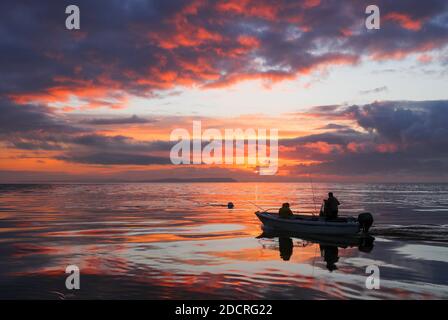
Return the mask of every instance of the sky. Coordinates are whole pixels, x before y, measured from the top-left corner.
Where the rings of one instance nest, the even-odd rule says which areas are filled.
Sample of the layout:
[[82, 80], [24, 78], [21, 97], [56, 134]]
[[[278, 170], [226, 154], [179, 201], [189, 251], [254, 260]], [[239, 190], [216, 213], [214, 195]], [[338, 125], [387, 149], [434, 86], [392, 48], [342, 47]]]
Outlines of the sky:
[[[0, 5], [0, 182], [61, 182], [145, 181], [176, 178], [230, 178], [240, 181], [307, 181], [374, 182], [446, 182], [448, 177], [448, 6], [447, 0], [341, 1], [324, 0], [154, 1], [135, 0], [61, 1], [20, 1], [4, 0]], [[193, 122], [200, 120], [204, 129], [279, 129], [279, 169], [275, 176], [259, 176], [257, 167], [250, 164], [217, 165], [174, 165], [168, 156], [175, 142], [169, 140], [172, 129], [181, 128], [191, 131]], [[365, 8], [374, 3], [380, 8], [380, 30], [367, 30]], [[65, 7], [74, 4], [80, 8], [80, 30], [67, 30]]]

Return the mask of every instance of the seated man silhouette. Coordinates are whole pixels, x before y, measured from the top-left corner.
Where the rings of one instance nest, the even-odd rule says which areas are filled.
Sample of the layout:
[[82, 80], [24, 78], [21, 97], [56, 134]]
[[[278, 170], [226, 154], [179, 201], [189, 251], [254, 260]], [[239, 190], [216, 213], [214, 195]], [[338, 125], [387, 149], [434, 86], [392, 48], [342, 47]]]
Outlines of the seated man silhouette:
[[283, 203], [281, 208], [279, 210], [279, 216], [282, 218], [289, 218], [293, 217], [293, 214], [290, 208], [290, 207], [289, 203]]
[[281, 237], [279, 237], [279, 245], [280, 257], [285, 261], [289, 261], [293, 253], [293, 242], [291, 238]]

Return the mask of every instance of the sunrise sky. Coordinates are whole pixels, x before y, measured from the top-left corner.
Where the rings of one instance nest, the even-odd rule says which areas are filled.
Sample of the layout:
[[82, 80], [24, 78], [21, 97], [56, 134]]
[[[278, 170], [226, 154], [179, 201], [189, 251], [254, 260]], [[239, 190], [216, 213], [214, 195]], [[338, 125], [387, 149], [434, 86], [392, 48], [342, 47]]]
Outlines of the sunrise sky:
[[[303, 181], [311, 178], [317, 181], [442, 182], [448, 179], [448, 4], [447, 0], [339, 1], [324, 0], [286, 1], [277, 0], [199, 1], [7, 1], [0, 2], [0, 182], [85, 181], [142, 181], [172, 178], [226, 177], [242, 181]], [[204, 128], [230, 129], [243, 128], [278, 128], [280, 167], [277, 176], [260, 177], [251, 166], [173, 166], [169, 158], [171, 131], [177, 127], [192, 131], [192, 120], [201, 120]], [[364, 27], [366, 6], [374, 3], [381, 9], [381, 30], [368, 30]], [[65, 6], [77, 4], [81, 12], [81, 30], [65, 29]]]

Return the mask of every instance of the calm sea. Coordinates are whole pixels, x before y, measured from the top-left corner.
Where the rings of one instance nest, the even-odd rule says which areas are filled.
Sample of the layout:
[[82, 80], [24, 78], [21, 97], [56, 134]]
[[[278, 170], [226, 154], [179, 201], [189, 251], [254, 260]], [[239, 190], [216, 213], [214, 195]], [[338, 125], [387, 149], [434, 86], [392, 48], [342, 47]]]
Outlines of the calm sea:
[[[208, 299], [213, 298], [238, 299], [448, 299], [448, 184], [328, 184], [272, 183], [182, 183], [136, 184], [0, 185], [0, 298], [59, 299]], [[340, 214], [355, 216], [362, 211], [372, 212], [375, 218], [373, 233], [376, 239], [372, 245], [366, 247], [359, 243], [279, 236], [264, 233], [254, 213], [258, 208], [278, 208], [282, 202], [289, 202], [297, 212], [312, 214], [316, 212], [327, 191], [333, 191], [342, 204]], [[81, 289], [69, 291], [65, 286], [65, 268], [69, 265], [78, 265], [81, 275]], [[379, 266], [380, 289], [366, 289], [366, 268], [371, 265]], [[236, 205], [232, 211], [225, 206], [230, 200]]]

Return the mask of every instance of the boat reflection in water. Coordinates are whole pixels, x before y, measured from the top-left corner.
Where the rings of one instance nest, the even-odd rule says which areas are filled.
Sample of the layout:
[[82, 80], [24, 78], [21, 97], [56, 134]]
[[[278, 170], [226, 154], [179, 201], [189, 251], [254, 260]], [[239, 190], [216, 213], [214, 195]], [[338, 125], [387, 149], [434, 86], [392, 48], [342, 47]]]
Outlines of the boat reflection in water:
[[262, 233], [256, 238], [261, 239], [273, 239], [278, 238], [280, 258], [285, 261], [289, 261], [294, 252], [294, 244], [293, 239], [298, 239], [300, 244], [295, 247], [305, 247], [314, 244], [318, 244], [320, 249], [320, 255], [326, 263], [326, 268], [331, 272], [338, 269], [336, 264], [339, 260], [339, 248], [343, 249], [355, 247], [358, 247], [359, 251], [367, 253], [371, 252], [374, 246], [374, 242], [375, 238], [369, 235], [341, 236], [333, 236], [317, 235], [303, 234], [291, 232], [280, 231], [264, 227]]

